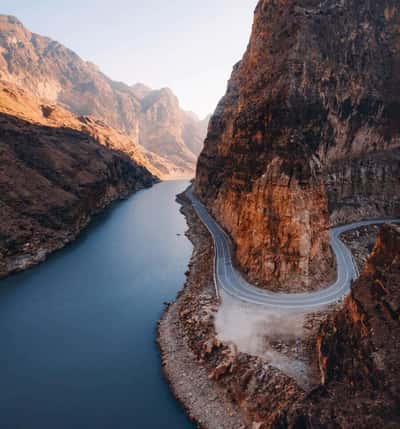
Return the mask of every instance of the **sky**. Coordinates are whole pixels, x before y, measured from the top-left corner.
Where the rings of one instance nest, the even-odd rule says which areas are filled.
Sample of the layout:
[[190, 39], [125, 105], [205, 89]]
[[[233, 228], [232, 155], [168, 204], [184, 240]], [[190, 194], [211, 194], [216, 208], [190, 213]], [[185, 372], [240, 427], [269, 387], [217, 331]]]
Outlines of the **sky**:
[[130, 84], [141, 82], [153, 88], [170, 87], [178, 97], [183, 108], [194, 112], [202, 118], [213, 112], [219, 99], [223, 96], [234, 64], [241, 59], [249, 39], [256, 0], [151, 0], [70, 0], [66, 1], [48, 0], [1, 0], [0, 13], [13, 15], [20, 19], [29, 30], [55, 39], [74, 51], [83, 58], [96, 64], [110, 78]]

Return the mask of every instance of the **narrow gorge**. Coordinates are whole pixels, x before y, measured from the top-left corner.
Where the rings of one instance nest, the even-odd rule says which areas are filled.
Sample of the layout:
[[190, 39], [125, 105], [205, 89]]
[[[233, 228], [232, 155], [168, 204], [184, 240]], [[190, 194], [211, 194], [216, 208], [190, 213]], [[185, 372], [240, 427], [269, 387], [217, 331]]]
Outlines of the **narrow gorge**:
[[201, 121], [195, 114], [181, 109], [178, 99], [169, 88], [154, 90], [143, 84], [128, 85], [112, 80], [102, 73], [98, 67], [84, 60], [71, 50], [51, 39], [31, 32], [14, 16], [0, 15], [0, 213], [0, 277], [25, 269], [45, 260], [49, 254], [75, 239], [93, 217], [117, 199], [124, 198], [138, 190], [149, 187], [161, 180], [193, 178], [197, 155], [201, 150], [208, 123], [208, 117]]

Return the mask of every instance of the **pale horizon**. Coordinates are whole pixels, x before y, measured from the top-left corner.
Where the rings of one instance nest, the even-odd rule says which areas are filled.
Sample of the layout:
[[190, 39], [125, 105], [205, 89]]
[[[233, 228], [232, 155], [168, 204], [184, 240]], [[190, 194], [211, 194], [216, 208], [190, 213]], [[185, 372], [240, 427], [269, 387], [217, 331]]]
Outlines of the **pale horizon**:
[[145, 4], [136, 1], [116, 0], [112, 2], [112, 10], [106, 0], [89, 0], [83, 5], [77, 0], [62, 4], [44, 0], [37, 1], [34, 5], [28, 0], [4, 0], [0, 13], [15, 16], [31, 31], [56, 40], [75, 52], [85, 60], [95, 64], [110, 78], [130, 85], [142, 83], [154, 89], [168, 87], [178, 96], [182, 109], [195, 113], [201, 120], [213, 112], [218, 102], [224, 94], [233, 67], [242, 57], [249, 39], [256, 0], [207, 0], [201, 4], [193, 2], [178, 0], [171, 4], [158, 0], [148, 0]]

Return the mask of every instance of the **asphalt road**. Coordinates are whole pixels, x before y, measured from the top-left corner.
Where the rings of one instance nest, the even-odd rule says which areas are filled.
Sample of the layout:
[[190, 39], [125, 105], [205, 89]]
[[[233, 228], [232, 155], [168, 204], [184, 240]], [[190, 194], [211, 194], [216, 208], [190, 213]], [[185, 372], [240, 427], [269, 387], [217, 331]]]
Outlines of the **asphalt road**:
[[219, 225], [208, 212], [204, 205], [193, 195], [191, 187], [186, 193], [199, 217], [211, 234], [214, 242], [215, 257], [214, 262], [214, 281], [217, 295], [219, 298], [221, 289], [231, 296], [244, 302], [280, 309], [295, 310], [309, 309], [321, 307], [337, 302], [347, 295], [350, 290], [351, 282], [359, 276], [358, 268], [350, 249], [339, 239], [342, 233], [365, 226], [390, 222], [400, 222], [400, 219], [393, 219], [362, 221], [334, 228], [330, 231], [331, 237], [331, 245], [337, 260], [337, 279], [333, 284], [326, 288], [314, 292], [296, 293], [278, 293], [262, 290], [247, 282], [234, 267], [232, 261], [232, 244], [229, 236]]

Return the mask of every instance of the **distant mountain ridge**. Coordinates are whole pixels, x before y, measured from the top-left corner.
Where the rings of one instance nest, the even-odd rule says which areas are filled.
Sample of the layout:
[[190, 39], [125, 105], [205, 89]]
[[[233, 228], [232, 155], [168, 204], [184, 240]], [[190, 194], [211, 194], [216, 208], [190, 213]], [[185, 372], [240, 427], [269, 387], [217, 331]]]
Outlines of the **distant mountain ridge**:
[[0, 79], [11, 82], [50, 102], [59, 104], [78, 115], [88, 115], [97, 117], [110, 126], [129, 136], [133, 142], [150, 151], [149, 159], [156, 160], [157, 168], [162, 169], [164, 177], [189, 177], [193, 175], [197, 157], [201, 151], [206, 133], [207, 125], [192, 114], [184, 111], [180, 108], [178, 99], [169, 88], [154, 90], [143, 84], [138, 84], [131, 86], [112, 80], [102, 73], [97, 66], [80, 58], [77, 54], [52, 39], [32, 33], [15, 17], [0, 14]]

